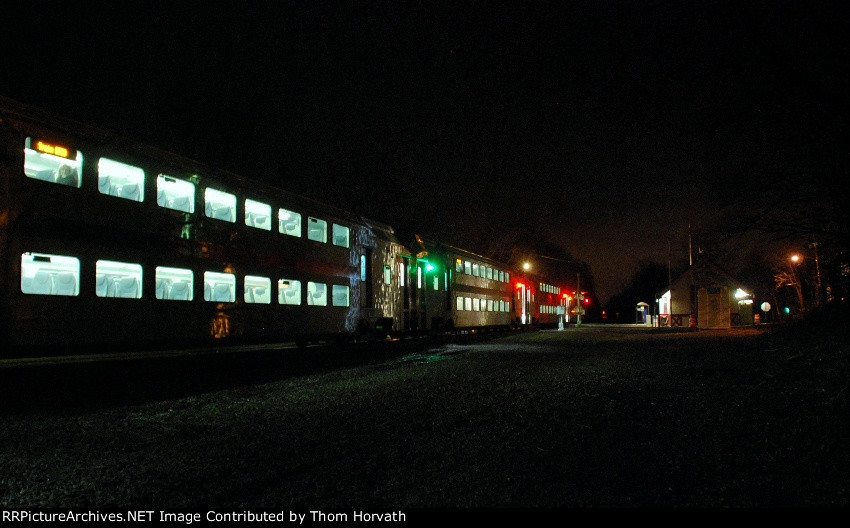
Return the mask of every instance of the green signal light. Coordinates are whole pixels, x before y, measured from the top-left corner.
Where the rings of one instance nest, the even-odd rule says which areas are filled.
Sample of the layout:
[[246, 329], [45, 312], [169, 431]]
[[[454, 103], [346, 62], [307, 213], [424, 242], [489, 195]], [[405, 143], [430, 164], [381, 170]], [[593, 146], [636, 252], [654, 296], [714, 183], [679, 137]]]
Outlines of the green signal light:
[[427, 272], [432, 271], [436, 268], [433, 265], [426, 261], [425, 270]]

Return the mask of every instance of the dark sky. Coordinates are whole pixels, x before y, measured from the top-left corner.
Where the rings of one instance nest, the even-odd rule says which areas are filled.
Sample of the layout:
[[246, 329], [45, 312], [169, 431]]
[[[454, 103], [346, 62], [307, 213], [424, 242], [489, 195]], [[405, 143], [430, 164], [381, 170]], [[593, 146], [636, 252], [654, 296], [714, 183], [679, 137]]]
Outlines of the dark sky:
[[687, 223], [707, 227], [718, 213], [709, 191], [718, 174], [734, 178], [767, 178], [772, 171], [803, 163], [804, 136], [835, 108], [820, 103], [847, 87], [841, 3], [716, 1], [440, 2], [244, 2], [22, 2], [6, 18], [1, 34], [0, 93], [302, 194], [477, 250], [487, 246], [481, 241], [514, 226], [524, 232], [541, 232], [592, 267], [600, 299], [615, 294], [641, 260], [667, 261], [669, 240], [676, 259], [687, 258]]

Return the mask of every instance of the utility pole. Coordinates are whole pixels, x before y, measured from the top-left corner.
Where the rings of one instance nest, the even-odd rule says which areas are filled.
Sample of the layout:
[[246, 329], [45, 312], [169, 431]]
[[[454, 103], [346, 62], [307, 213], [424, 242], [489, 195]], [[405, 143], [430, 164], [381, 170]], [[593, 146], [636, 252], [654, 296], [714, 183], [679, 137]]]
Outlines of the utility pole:
[[815, 306], [820, 306], [822, 301], [821, 284], [821, 274], [819, 262], [819, 242], [812, 241], [809, 245], [810, 249], [814, 249], [814, 255], [816, 270], [815, 300]]
[[669, 297], [668, 299], [669, 303], [668, 312], [668, 326], [672, 327], [673, 304], [672, 303], [672, 257], [671, 242], [668, 238], [668, 287]]
[[692, 240], [691, 225], [689, 222], [688, 226], [688, 230], [689, 250], [689, 266], [693, 266], [693, 261]]

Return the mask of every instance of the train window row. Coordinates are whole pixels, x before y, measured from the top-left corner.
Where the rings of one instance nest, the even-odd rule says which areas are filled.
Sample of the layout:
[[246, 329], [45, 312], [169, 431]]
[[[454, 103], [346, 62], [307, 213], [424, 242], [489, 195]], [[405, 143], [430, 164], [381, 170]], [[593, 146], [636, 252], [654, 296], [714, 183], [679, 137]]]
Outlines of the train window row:
[[484, 299], [456, 296], [456, 311], [477, 311], [500, 312], [510, 312], [510, 302], [503, 299]]
[[560, 294], [560, 288], [549, 284], [544, 283], [540, 283], [539, 285], [541, 291], [554, 294]]
[[[24, 171], [27, 177], [78, 188], [82, 186], [83, 155], [78, 151], [28, 137], [25, 144]], [[142, 168], [107, 158], [100, 158], [97, 163], [98, 179], [97, 185], [99, 193], [137, 202], [145, 201], [145, 172]], [[160, 173], [156, 179], [156, 201], [158, 206], [191, 214], [195, 212], [196, 183]], [[235, 194], [209, 187], [204, 190], [204, 213], [207, 217], [235, 224], [237, 217], [237, 199]], [[271, 204], [247, 198], [244, 203], [244, 222], [246, 226], [271, 231], [273, 222], [273, 213]], [[302, 237], [302, 214], [279, 207], [277, 211], [278, 233], [296, 237]], [[307, 227], [307, 239], [323, 243], [328, 243], [328, 221], [308, 216]], [[333, 222], [330, 232], [330, 238], [333, 245], [350, 248], [350, 228]]]
[[455, 271], [458, 273], [463, 273], [500, 282], [510, 282], [509, 272], [467, 260], [455, 259]]
[[[78, 296], [80, 281], [80, 260], [72, 256], [28, 252], [21, 255], [21, 291], [25, 294], [39, 295]], [[95, 289], [97, 297], [139, 299], [143, 297], [142, 284], [143, 268], [141, 264], [98, 259], [95, 265]], [[332, 306], [345, 307], [350, 305], [350, 287], [346, 285], [332, 284], [329, 289], [326, 283], [308, 281], [302, 297], [302, 281], [293, 279], [282, 278], [277, 280], [277, 305], [294, 305], [327, 306], [329, 299]], [[191, 269], [160, 266], [155, 267], [155, 298], [161, 300], [192, 301], [194, 296], [194, 273]], [[237, 282], [235, 274], [205, 270], [203, 274], [204, 301], [236, 303]], [[272, 281], [270, 277], [246, 275], [243, 282], [243, 299], [245, 303], [272, 304]]]
[[541, 305], [540, 308], [540, 313], [551, 314], [557, 314], [559, 309], [563, 310], [563, 307], [558, 305]]

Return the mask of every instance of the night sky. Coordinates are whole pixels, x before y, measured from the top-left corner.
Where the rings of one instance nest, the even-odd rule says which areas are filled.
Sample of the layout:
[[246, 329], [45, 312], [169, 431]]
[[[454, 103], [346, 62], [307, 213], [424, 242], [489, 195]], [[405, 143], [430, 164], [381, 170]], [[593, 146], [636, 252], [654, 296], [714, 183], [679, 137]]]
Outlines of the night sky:
[[838, 2], [656, 1], [500, 2], [260, 2], [236, 2], [76, 2], [18, 2], [11, 12], [4, 6], [4, 29], [0, 34], [0, 94], [399, 226], [482, 252], [503, 230], [544, 236], [591, 266], [601, 300], [617, 292], [641, 260], [667, 261], [670, 246], [675, 260], [687, 259], [689, 222], [699, 232], [717, 220], [716, 183], [740, 178], [768, 184], [772, 173], [806, 166], [810, 139], [831, 129], [836, 96], [847, 93], [845, 18]]

